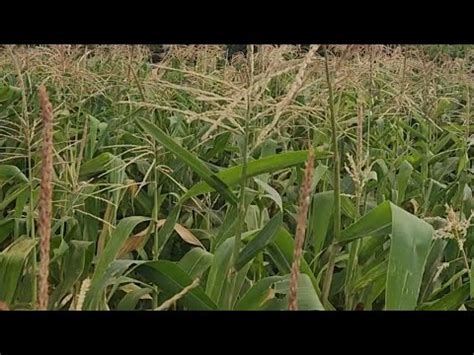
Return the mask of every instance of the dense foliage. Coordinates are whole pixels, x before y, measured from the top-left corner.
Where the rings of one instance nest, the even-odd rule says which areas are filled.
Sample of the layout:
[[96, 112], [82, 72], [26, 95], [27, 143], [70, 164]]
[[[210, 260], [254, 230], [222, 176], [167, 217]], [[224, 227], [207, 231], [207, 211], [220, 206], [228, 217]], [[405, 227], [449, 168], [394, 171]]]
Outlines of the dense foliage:
[[471, 220], [474, 208], [472, 155], [473, 151], [472, 94], [473, 47], [447, 48], [412, 46], [328, 46], [326, 57], [319, 47], [306, 50], [292, 46], [262, 46], [227, 59], [225, 46], [172, 46], [153, 64], [148, 46], [57, 46], [28, 48], [17, 46], [0, 49], [0, 300], [6, 309], [36, 309], [38, 296], [39, 230], [38, 201], [40, 196], [42, 129], [38, 86], [45, 85], [54, 110], [53, 207], [49, 277], [49, 309], [122, 310], [182, 309], [287, 310], [299, 206], [299, 195], [310, 145], [315, 153], [307, 223], [298, 284], [298, 308], [314, 310], [357, 309], [459, 310], [472, 308], [474, 236]]

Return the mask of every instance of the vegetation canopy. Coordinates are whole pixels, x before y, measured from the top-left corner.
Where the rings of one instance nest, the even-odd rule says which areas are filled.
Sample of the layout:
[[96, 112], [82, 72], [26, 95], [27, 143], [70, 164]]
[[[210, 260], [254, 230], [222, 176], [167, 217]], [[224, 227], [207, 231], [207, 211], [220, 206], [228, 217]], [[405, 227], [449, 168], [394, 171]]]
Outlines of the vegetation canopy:
[[158, 57], [151, 46], [5, 46], [0, 49], [0, 310], [469, 310], [474, 308], [473, 156], [474, 128], [472, 103], [474, 46], [329, 46], [263, 45], [233, 46], [232, 53], [223, 46], [199, 45], [167, 46]]

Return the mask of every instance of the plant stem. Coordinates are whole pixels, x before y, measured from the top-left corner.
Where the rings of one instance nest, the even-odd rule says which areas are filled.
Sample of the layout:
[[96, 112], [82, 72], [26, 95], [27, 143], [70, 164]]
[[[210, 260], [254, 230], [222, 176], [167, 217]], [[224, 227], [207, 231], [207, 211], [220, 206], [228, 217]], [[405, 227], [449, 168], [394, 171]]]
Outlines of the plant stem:
[[324, 47], [325, 65], [326, 78], [328, 87], [329, 99], [330, 118], [333, 150], [334, 158], [334, 175], [333, 179], [334, 191], [334, 221], [333, 240], [329, 248], [329, 255], [328, 266], [322, 289], [322, 300], [324, 305], [328, 304], [328, 299], [330, 291], [335, 263], [336, 256], [340, 248], [337, 244], [340, 238], [341, 225], [340, 188], [340, 159], [337, 140], [337, 129], [334, 108], [334, 100], [329, 70], [327, 50], [325, 45]]
[[[362, 103], [358, 103], [357, 141], [356, 158], [356, 166], [358, 178], [357, 181], [354, 181], [355, 185], [356, 205], [356, 220], [360, 218], [361, 214], [360, 212], [361, 206], [362, 196], [364, 188], [364, 177], [363, 166], [364, 162], [363, 147], [363, 119], [364, 115], [363, 110]], [[358, 262], [358, 255], [361, 243], [360, 239], [348, 244], [349, 252], [349, 259], [347, 264], [345, 282], [345, 297], [346, 309], [349, 310], [353, 309], [355, 295], [354, 295], [352, 286], [354, 278], [357, 272]]]
[[238, 206], [238, 219], [236, 227], [236, 232], [234, 245], [232, 254], [231, 271], [231, 291], [229, 294], [228, 304], [230, 308], [233, 297], [233, 294], [235, 290], [237, 274], [235, 267], [237, 261], [240, 248], [242, 231], [246, 213], [245, 198], [245, 193], [247, 178], [248, 151], [249, 137], [249, 124], [251, 117], [251, 94], [253, 82], [254, 67], [253, 52], [253, 45], [249, 45], [248, 54], [249, 67], [248, 84], [247, 103], [246, 112], [246, 117], [244, 129], [244, 143], [242, 153], [242, 173], [240, 181], [240, 192]]

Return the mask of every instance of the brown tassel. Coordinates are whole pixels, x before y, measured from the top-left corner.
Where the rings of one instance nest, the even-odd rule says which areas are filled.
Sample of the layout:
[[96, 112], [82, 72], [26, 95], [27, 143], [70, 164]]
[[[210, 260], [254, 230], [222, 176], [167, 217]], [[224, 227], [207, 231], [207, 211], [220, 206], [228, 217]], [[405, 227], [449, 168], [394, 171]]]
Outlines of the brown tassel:
[[299, 209], [297, 219], [297, 226], [296, 231], [294, 252], [290, 282], [289, 310], [298, 310], [297, 294], [298, 284], [298, 280], [300, 265], [300, 261], [305, 238], [306, 225], [309, 206], [314, 169], [314, 152], [312, 146], [310, 146], [303, 180], [299, 197]]
[[49, 286], [48, 280], [49, 276], [50, 252], [51, 227], [52, 209], [52, 187], [53, 165], [53, 117], [52, 106], [49, 100], [46, 88], [42, 85], [39, 89], [39, 98], [42, 115], [43, 127], [42, 161], [39, 206], [39, 212], [38, 227], [40, 238], [40, 254], [39, 277], [38, 309], [42, 310], [46, 310], [48, 306], [49, 296], [48, 292]]

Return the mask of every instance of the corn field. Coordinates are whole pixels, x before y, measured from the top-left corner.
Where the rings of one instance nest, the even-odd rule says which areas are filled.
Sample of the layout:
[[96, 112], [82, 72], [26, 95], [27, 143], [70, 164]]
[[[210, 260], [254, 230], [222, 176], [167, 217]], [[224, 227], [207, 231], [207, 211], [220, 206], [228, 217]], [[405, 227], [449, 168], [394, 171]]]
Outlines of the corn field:
[[60, 45], [54, 46], [5, 46], [0, 49], [0, 310], [412, 310], [474, 310], [474, 227], [473, 169], [474, 137], [473, 104], [474, 46], [311, 45], [251, 45], [229, 57], [224, 45], [172, 45], [155, 61], [150, 46]]

